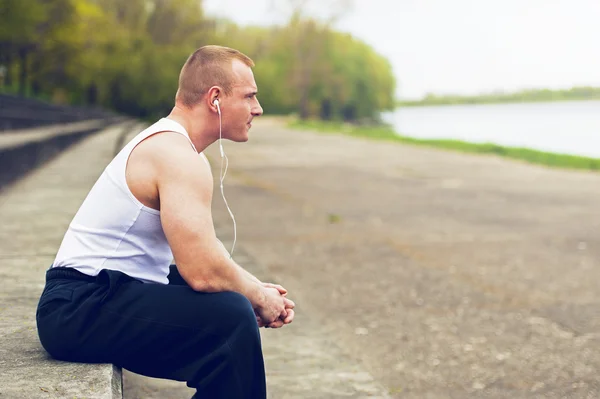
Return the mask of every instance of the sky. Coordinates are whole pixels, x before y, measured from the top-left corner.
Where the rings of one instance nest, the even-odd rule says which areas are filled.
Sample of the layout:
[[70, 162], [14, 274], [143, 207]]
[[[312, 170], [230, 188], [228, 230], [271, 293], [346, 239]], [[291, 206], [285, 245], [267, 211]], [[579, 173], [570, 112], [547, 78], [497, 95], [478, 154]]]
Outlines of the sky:
[[[337, 17], [335, 28], [352, 34], [365, 42], [390, 61], [397, 83], [397, 98], [413, 99], [421, 97], [428, 93], [464, 95], [503, 90], [512, 91], [529, 88], [567, 88], [578, 85], [600, 86], [600, 0], [396, 0], [348, 0], [350, 7], [339, 7], [340, 0], [303, 0], [308, 4], [307, 13], [319, 18]], [[229, 18], [241, 25], [270, 25], [285, 22], [289, 15], [289, 3], [294, 0], [204, 0], [204, 7], [207, 14]]]

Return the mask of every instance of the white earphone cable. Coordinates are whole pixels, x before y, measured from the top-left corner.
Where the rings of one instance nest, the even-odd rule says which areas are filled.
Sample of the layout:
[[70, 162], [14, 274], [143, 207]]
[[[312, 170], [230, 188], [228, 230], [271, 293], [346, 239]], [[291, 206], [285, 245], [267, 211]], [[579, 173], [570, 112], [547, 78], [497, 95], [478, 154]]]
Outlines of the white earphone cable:
[[[234, 228], [234, 238], [232, 248], [230, 254], [230, 260], [232, 257], [235, 246], [237, 238], [237, 228], [235, 219], [233, 214], [229, 206], [224, 194], [224, 190], [223, 181], [224, 181], [228, 166], [228, 159], [223, 149], [222, 142], [222, 120], [220, 108], [217, 101], [216, 104], [219, 116], [219, 142], [221, 158], [220, 181], [220, 188], [222, 197], [230, 215], [232, 219]], [[223, 157], [226, 162], [225, 170], [223, 173]]]

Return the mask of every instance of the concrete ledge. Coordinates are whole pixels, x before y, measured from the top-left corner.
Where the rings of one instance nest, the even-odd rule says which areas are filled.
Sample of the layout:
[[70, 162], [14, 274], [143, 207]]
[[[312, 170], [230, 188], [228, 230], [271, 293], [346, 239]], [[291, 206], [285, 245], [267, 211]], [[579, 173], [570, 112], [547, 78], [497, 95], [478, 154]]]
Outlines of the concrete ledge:
[[0, 133], [0, 151], [6, 150], [35, 142], [41, 142], [55, 136], [67, 135], [81, 131], [99, 129], [107, 125], [107, 120], [96, 120], [52, 125], [51, 126], [12, 130]]
[[74, 398], [81, 399], [122, 399], [122, 371], [111, 364], [90, 364], [63, 362], [50, 358], [39, 342], [35, 320], [36, 307], [45, 282], [45, 272], [53, 260], [66, 228], [97, 177], [113, 156], [115, 145], [123, 134], [129, 133], [132, 128], [130, 121], [103, 129], [70, 147], [41, 168], [37, 168], [0, 193], [0, 219], [2, 223], [0, 230], [0, 399]]
[[[2, 346], [4, 350], [0, 350], [0, 358], [14, 361], [0, 360], [0, 368], [2, 372], [0, 379], [0, 397], [4, 399], [11, 398], [75, 398], [98, 399], [122, 399], [122, 373], [120, 369], [112, 365], [96, 364], [85, 364], [61, 362], [49, 358], [39, 343], [34, 341], [31, 333], [17, 331], [9, 336]], [[9, 350], [5, 350], [7, 346], [11, 346]], [[85, 384], [80, 383], [85, 380]]]
[[122, 381], [121, 370], [109, 364], [86, 364], [62, 362], [52, 359], [43, 348], [39, 341], [35, 324], [35, 310], [43, 284], [44, 269], [53, 260], [49, 257], [29, 257], [17, 258], [0, 253], [1, 266], [0, 271], [0, 338], [0, 399], [71, 398], [104, 399], [122, 399]]
[[29, 171], [39, 166], [78, 141], [121, 119], [108, 119], [104, 120], [96, 120], [51, 126], [43, 128], [23, 129], [0, 134], [0, 188], [14, 181]]
[[97, 106], [83, 106], [61, 105], [22, 96], [6, 94], [0, 94], [0, 132], [17, 129], [46, 126], [96, 119], [105, 119], [118, 116], [117, 114]]

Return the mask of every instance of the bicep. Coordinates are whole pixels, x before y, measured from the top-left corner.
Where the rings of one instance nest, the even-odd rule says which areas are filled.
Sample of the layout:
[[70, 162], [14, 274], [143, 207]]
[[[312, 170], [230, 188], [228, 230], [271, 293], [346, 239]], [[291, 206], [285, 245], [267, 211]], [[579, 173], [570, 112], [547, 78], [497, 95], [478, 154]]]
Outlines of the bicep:
[[212, 263], [212, 259], [215, 255], [216, 239], [211, 211], [212, 189], [212, 177], [203, 160], [199, 158], [186, 163], [180, 160], [171, 163], [160, 175], [158, 182], [158, 187], [160, 199], [160, 211], [163, 230], [171, 248], [179, 270], [184, 278], [189, 277], [198, 269], [199, 264]]

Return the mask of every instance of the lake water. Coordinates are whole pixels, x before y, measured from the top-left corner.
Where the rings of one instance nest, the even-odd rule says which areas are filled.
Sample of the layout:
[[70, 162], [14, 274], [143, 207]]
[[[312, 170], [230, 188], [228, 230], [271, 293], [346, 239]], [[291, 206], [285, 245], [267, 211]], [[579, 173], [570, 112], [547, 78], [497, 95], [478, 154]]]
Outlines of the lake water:
[[417, 107], [405, 107], [384, 115], [384, 120], [391, 124], [399, 134], [417, 138], [437, 138], [456, 139], [471, 142], [490, 142], [506, 146], [525, 147], [544, 151], [600, 158], [600, 101], [571, 101], [565, 102], [464, 105]]

